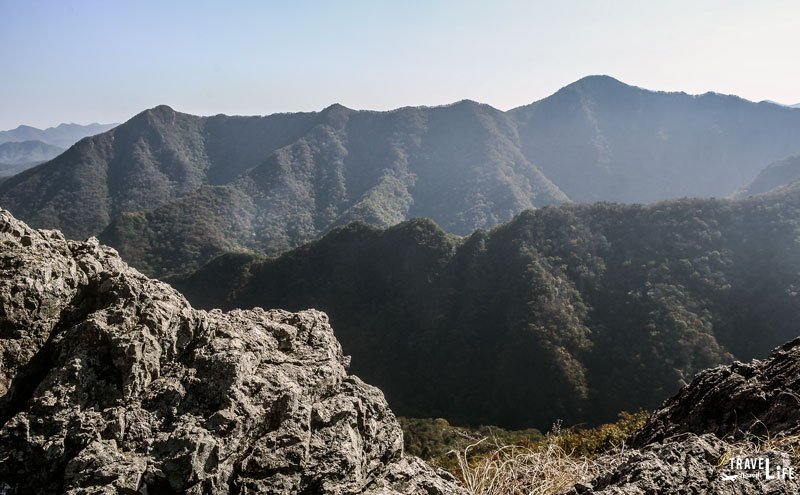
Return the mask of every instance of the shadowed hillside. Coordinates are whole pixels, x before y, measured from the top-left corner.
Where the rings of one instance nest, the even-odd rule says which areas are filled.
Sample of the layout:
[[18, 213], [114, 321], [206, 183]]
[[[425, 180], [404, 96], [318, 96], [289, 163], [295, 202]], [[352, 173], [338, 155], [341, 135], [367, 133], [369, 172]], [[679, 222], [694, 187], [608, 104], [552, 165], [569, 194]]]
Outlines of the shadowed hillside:
[[550, 207], [524, 213], [505, 225], [461, 239], [448, 235], [429, 220], [415, 220], [384, 231], [358, 223], [332, 232], [321, 240], [272, 259], [239, 253], [218, 258], [191, 276], [172, 280], [195, 304], [205, 307], [280, 307], [292, 310], [311, 307], [328, 312], [356, 372], [380, 386], [400, 415], [438, 417], [466, 423], [547, 428], [554, 420], [599, 422], [612, 419], [618, 411], [654, 407], [702, 369], [722, 363], [764, 355], [772, 346], [798, 335], [795, 323], [800, 317], [800, 252], [795, 248], [800, 216], [800, 193], [792, 190], [745, 200], [683, 200], [646, 206], [605, 204]]
[[651, 91], [627, 85], [608, 76], [591, 76], [564, 87], [553, 95], [530, 105], [511, 110], [510, 114], [519, 122], [519, 133], [524, 153], [535, 161], [552, 181], [575, 202], [595, 201], [650, 202], [668, 198], [728, 196], [748, 183], [766, 164], [800, 151], [800, 111], [765, 102], [755, 103], [733, 96], [710, 93], [695, 95]]

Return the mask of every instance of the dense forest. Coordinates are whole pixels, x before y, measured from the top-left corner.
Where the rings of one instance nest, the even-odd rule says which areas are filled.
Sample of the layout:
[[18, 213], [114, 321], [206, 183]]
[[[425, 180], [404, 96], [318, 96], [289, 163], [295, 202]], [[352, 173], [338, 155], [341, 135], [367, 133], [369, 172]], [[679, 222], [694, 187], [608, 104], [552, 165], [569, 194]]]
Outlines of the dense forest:
[[510, 428], [531, 427], [546, 429], [558, 418], [569, 424], [611, 421], [619, 411], [653, 407], [690, 380], [698, 370], [733, 360], [764, 356], [770, 348], [796, 336], [800, 319], [800, 192], [786, 189], [742, 200], [679, 200], [648, 205], [593, 204], [559, 206], [524, 212], [507, 224], [462, 238], [447, 234], [430, 220], [412, 220], [383, 231], [359, 222], [335, 230], [320, 240], [274, 258], [240, 253], [220, 256], [195, 273], [171, 281], [199, 307], [278, 307], [292, 310], [313, 307], [327, 312], [356, 374], [381, 387], [398, 415], [446, 418], [458, 424], [494, 424]]

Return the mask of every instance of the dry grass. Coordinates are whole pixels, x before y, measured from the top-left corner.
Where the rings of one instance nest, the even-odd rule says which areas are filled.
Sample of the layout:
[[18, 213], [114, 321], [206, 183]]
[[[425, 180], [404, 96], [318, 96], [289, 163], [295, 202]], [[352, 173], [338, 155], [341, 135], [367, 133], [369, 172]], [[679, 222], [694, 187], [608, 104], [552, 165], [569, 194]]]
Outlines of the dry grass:
[[736, 457], [744, 457], [772, 453], [781, 455], [793, 465], [800, 465], [800, 434], [790, 435], [772, 435], [768, 432], [763, 436], [756, 435], [752, 433], [742, 433], [742, 438], [728, 443], [728, 447], [725, 453], [720, 459], [717, 468], [723, 471], [731, 460]]
[[[625, 440], [630, 433], [644, 422], [646, 415], [641, 413], [636, 415], [621, 415], [619, 422], [587, 430], [562, 430], [557, 423], [543, 441], [528, 445], [502, 445], [496, 442], [487, 452], [486, 443], [492, 441], [486, 438], [472, 444], [460, 452], [453, 451], [457, 459], [457, 475], [466, 487], [476, 495], [552, 495], [562, 493], [578, 483], [587, 482], [598, 476], [615, 469], [625, 458]], [[749, 433], [742, 438], [729, 442], [727, 452], [719, 459], [718, 470], [724, 470], [732, 458], [770, 453], [777, 454], [794, 465], [800, 464], [800, 435], [784, 436], [758, 436]]]
[[624, 449], [624, 443], [609, 449], [599, 456], [576, 455], [574, 450], [568, 451], [563, 447], [564, 434], [556, 424], [553, 432], [549, 434], [544, 441], [536, 445], [526, 446], [509, 445], [499, 446], [488, 455], [472, 457], [469, 452], [488, 439], [482, 440], [468, 447], [462, 452], [454, 452], [458, 459], [459, 475], [465, 486], [476, 495], [544, 495], [557, 494], [567, 490], [579, 482], [584, 482], [615, 468], [621, 460]]

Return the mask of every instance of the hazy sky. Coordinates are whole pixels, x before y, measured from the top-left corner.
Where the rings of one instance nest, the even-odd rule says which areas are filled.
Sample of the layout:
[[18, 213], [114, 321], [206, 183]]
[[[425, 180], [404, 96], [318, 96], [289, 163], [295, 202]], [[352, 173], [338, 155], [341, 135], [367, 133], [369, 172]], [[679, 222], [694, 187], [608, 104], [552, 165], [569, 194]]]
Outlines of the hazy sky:
[[757, 100], [770, 99], [785, 103], [800, 103], [800, 0], [586, 1], [464, 0], [188, 1], [0, 0], [0, 67], [0, 130], [26, 124], [43, 127], [63, 122], [123, 121], [142, 110], [163, 103], [185, 112], [200, 114], [253, 114], [320, 109], [336, 101], [356, 109], [387, 109], [410, 105], [437, 105], [468, 98], [505, 109], [535, 101], [588, 74], [609, 74], [627, 83], [648, 88], [702, 93], [711, 90]]

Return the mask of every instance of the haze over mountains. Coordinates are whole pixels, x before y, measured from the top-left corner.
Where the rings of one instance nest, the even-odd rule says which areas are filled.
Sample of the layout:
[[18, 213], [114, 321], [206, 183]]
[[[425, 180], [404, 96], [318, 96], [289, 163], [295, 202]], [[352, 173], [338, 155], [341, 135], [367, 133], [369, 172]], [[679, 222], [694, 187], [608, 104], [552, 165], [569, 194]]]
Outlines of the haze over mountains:
[[403, 108], [389, 112], [355, 111], [336, 104], [320, 112], [248, 117], [195, 117], [163, 106], [148, 110], [110, 131], [81, 142], [56, 159], [0, 184], [0, 204], [36, 227], [60, 228], [70, 237], [97, 235], [120, 250], [124, 258], [150, 274], [161, 275], [189, 270], [226, 251], [243, 249], [276, 254], [317, 238], [330, 229], [358, 220], [383, 228], [413, 217], [429, 217], [447, 231], [462, 235], [505, 222], [522, 210], [572, 201], [652, 201], [687, 196], [727, 196], [746, 186], [767, 164], [800, 152], [800, 111], [713, 93], [698, 96], [642, 90], [605, 76], [591, 76], [565, 87], [546, 99], [506, 112], [470, 100], [440, 107]]
[[764, 356], [772, 347], [797, 336], [796, 322], [800, 319], [800, 258], [796, 236], [800, 226], [800, 187], [740, 200], [688, 199], [645, 205], [565, 205], [526, 212], [490, 232], [478, 231], [464, 240], [448, 234], [428, 220], [413, 220], [383, 231], [359, 223], [331, 232], [322, 239], [273, 259], [237, 253], [215, 259], [193, 275], [171, 280], [197, 307], [279, 307], [293, 310], [314, 306], [328, 313], [356, 373], [380, 387], [400, 415], [447, 418], [462, 423], [547, 428], [558, 418], [569, 424], [612, 420], [620, 410], [652, 409], [702, 369], [731, 361]]
[[745, 188], [738, 194], [741, 196], [759, 194], [790, 185], [795, 180], [800, 177], [800, 155], [794, 155], [778, 161], [771, 164], [761, 171], [755, 179]]
[[66, 148], [72, 145], [81, 139], [88, 136], [99, 134], [115, 127], [118, 124], [102, 124], [94, 123], [86, 125], [61, 123], [57, 126], [44, 129], [40, 129], [25, 125], [21, 125], [12, 130], [0, 131], [0, 143], [8, 142], [37, 141], [62, 148]]
[[569, 423], [609, 421], [621, 410], [653, 407], [705, 367], [764, 355], [769, 348], [795, 336], [800, 312], [800, 256], [795, 248], [800, 216], [800, 164], [800, 110], [712, 93], [697, 96], [649, 91], [601, 76], [585, 78], [538, 102], [505, 112], [470, 100], [439, 107], [407, 107], [388, 112], [356, 111], [335, 104], [321, 111], [252, 117], [193, 116], [159, 105], [108, 131], [82, 140], [52, 160], [0, 183], [0, 205], [34, 226], [62, 229], [69, 238], [97, 235], [137, 269], [172, 280], [198, 306], [316, 308], [328, 311], [355, 371], [382, 388], [400, 414], [445, 418], [464, 423], [547, 428], [557, 418]]
[[116, 124], [105, 125], [99, 124], [80, 125], [76, 124], [59, 124], [61, 125], [43, 130], [23, 125], [8, 131], [0, 131], [0, 178], [11, 176], [56, 157], [67, 148], [82, 138], [100, 133], [114, 127]]
[[20, 142], [10, 142], [0, 143], [0, 177], [13, 175], [43, 162], [51, 159], [65, 150], [59, 147], [47, 144], [40, 141], [22, 141]]
[[625, 85], [610, 77], [589, 77], [567, 86], [547, 99], [509, 111], [519, 123], [519, 132], [522, 148], [552, 181], [574, 201], [601, 201], [646, 202], [688, 196], [696, 197], [727, 196], [746, 184], [767, 164], [796, 152], [800, 146], [800, 112], [768, 103], [753, 103], [737, 97], [712, 93], [693, 95], [650, 91]]

